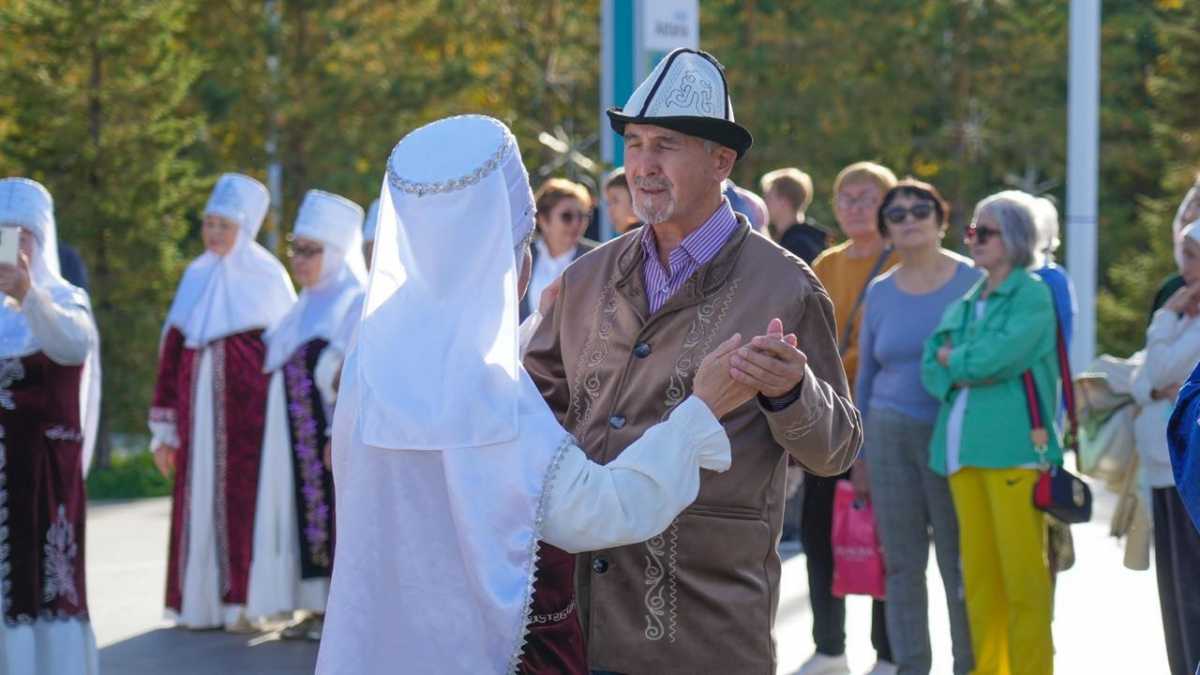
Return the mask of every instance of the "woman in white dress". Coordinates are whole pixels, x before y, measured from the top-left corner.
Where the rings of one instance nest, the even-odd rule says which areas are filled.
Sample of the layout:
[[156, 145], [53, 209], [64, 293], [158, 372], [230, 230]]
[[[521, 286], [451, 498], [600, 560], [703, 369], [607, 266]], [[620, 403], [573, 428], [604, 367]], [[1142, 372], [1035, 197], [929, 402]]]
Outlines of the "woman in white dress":
[[87, 292], [66, 282], [58, 272], [57, 242], [52, 197], [41, 184], [25, 178], [0, 179], [0, 235], [8, 244], [17, 244], [17, 263], [0, 263], [0, 615], [0, 675], [93, 675], [98, 672], [97, 650], [88, 612], [85, 572], [85, 527], [86, 499], [83, 477], [85, 449], [94, 439], [89, 381], [99, 384], [99, 372], [90, 364], [99, 346]]
[[282, 631], [283, 637], [318, 639], [332, 570], [334, 539], [333, 478], [323, 458], [336, 395], [334, 381], [346, 350], [344, 324], [361, 313], [366, 277], [361, 245], [362, 208], [346, 198], [317, 190], [309, 190], [299, 210], [289, 248], [293, 277], [302, 289], [297, 303], [264, 337], [268, 347], [265, 369], [271, 376], [258, 491], [247, 612], [255, 619], [283, 612], [299, 611], [306, 614]]

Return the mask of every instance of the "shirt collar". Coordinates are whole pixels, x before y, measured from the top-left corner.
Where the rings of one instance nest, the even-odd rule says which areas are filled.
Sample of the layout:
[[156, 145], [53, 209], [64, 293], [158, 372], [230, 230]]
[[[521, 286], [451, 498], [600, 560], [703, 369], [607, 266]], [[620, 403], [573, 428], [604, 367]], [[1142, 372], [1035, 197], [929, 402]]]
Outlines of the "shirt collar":
[[[727, 198], [723, 197], [721, 203], [705, 223], [684, 238], [678, 250], [681, 250], [699, 266], [713, 260], [738, 225], [737, 217]], [[657, 241], [652, 226], [647, 225], [642, 228], [647, 231], [642, 238], [642, 245], [647, 257], [658, 261]]]
[[571, 259], [574, 253], [574, 249], [568, 249], [563, 255], [556, 257], [551, 254], [549, 248], [542, 239], [539, 237], [534, 240], [534, 244], [538, 249], [539, 257], [549, 261], [559, 262], [568, 261]]

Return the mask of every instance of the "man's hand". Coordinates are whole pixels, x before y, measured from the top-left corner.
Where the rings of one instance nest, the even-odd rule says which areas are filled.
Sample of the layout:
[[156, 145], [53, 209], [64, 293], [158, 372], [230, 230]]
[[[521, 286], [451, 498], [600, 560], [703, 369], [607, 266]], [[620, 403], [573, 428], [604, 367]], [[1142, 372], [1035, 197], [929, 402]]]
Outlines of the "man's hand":
[[550, 310], [557, 299], [561, 290], [562, 280], [561, 274], [549, 285], [544, 289], [539, 299], [538, 312], [544, 316], [548, 316]]
[[719, 419], [743, 404], [753, 397], [755, 390], [732, 379], [731, 375], [730, 360], [733, 353], [741, 344], [741, 334], [735, 334], [703, 358], [693, 381], [693, 393], [707, 405], [715, 417]]
[[0, 264], [0, 292], [13, 298], [19, 303], [23, 301], [31, 286], [30, 263], [28, 256], [22, 251], [18, 257], [17, 265], [7, 264]]
[[797, 348], [797, 337], [793, 334], [784, 335], [782, 321], [776, 317], [770, 321], [766, 335], [756, 336], [745, 346], [733, 353], [731, 361], [731, 375], [733, 379], [752, 388], [767, 398], [779, 398], [791, 392], [803, 379], [806, 372], [807, 356]]
[[175, 469], [176, 463], [176, 455], [178, 451], [177, 447], [166, 445], [160, 445], [154, 451], [154, 461], [157, 468], [164, 477], [170, 478]]

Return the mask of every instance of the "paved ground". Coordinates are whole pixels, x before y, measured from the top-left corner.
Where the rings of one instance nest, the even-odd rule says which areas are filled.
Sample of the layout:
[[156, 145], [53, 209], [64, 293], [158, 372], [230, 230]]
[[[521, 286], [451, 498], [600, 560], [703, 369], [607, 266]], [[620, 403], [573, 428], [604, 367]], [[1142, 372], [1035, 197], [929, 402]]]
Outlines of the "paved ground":
[[[215, 631], [195, 632], [170, 629], [162, 619], [161, 599], [165, 575], [165, 560], [169, 505], [164, 499], [93, 505], [89, 509], [88, 538], [89, 598], [105, 675], [189, 675], [257, 673], [275, 675], [312, 672], [316, 652], [315, 645], [267, 640], [257, 636], [234, 636]], [[1107, 535], [1108, 510], [1112, 500], [1102, 500], [1094, 523], [1075, 528], [1078, 567], [1060, 577], [1055, 628], [1057, 672], [1072, 675], [1079, 673], [1127, 673], [1150, 674], [1167, 672], [1153, 570], [1135, 573], [1121, 567], [1122, 551]], [[776, 634], [781, 674], [793, 673], [813, 649], [803, 556], [798, 554], [785, 561], [781, 604]], [[851, 597], [848, 610], [848, 652], [853, 672], [865, 672], [874, 660], [869, 641], [869, 600]], [[939, 578], [932, 556], [929, 582], [935, 673], [951, 673], [949, 631]]]

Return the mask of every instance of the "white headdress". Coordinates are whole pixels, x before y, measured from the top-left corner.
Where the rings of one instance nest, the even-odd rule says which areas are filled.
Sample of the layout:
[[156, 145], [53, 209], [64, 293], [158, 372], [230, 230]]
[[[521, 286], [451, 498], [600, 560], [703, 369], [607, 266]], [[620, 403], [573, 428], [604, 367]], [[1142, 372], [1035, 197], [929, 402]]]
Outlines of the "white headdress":
[[[371, 642], [370, 662], [422, 664], [455, 672], [512, 672], [519, 658], [528, 621], [545, 490], [554, 468], [569, 440], [518, 359], [517, 253], [533, 227], [533, 198], [514, 136], [499, 120], [471, 114], [444, 119], [411, 132], [392, 151], [382, 191], [374, 257], [362, 322], [346, 362], [333, 430], [334, 470], [338, 487], [339, 547], [318, 671], [358, 670], [367, 662], [359, 646], [376, 623], [395, 627], [386, 640]], [[348, 548], [394, 536], [399, 543], [380, 552], [368, 571], [341, 557]], [[419, 579], [408, 577], [405, 570], [420, 570]], [[371, 599], [360, 592], [367, 578]]]
[[[341, 330], [348, 313], [360, 305], [366, 283], [366, 270], [362, 252], [360, 229], [364, 214], [360, 206], [341, 196], [317, 190], [310, 190], [305, 196], [298, 212], [293, 235], [323, 242], [325, 247], [320, 280], [313, 286], [302, 290], [298, 300], [281, 320], [263, 336], [269, 347], [264, 369], [268, 373], [280, 367], [301, 345], [315, 338], [322, 338], [332, 343], [340, 342]], [[340, 350], [345, 351], [345, 345], [335, 344]]]
[[1177, 265], [1182, 269], [1183, 261], [1182, 257], [1183, 235], [1183, 230], [1190, 223], [1184, 222], [1184, 215], [1192, 201], [1200, 199], [1200, 180], [1192, 186], [1178, 207], [1172, 224], [1173, 246], [1174, 254]]
[[[60, 276], [57, 230], [52, 196], [42, 184], [26, 178], [0, 178], [0, 225], [18, 226], [31, 232], [38, 243], [30, 263], [31, 280], [35, 286], [48, 293], [56, 305], [80, 307], [91, 314], [90, 299], [86, 291], [72, 285]], [[92, 317], [92, 328], [97, 346], [89, 354], [82, 373], [80, 397], [83, 432], [83, 469], [85, 473], [89, 467], [97, 434], [101, 393], [101, 369], [98, 332]], [[24, 314], [0, 293], [0, 358], [18, 358], [38, 352], [42, 348], [31, 331]]]
[[374, 242], [378, 218], [379, 210], [379, 199], [375, 199], [370, 203], [363, 226], [363, 242]]
[[296, 296], [286, 271], [276, 257], [254, 241], [266, 214], [270, 199], [267, 189], [257, 180], [241, 174], [226, 173], [217, 181], [204, 212], [227, 218], [239, 226], [236, 243], [231, 251], [222, 257], [208, 250], [190, 264], [184, 274], [165, 323], [180, 329], [189, 348], [198, 348], [215, 340], [252, 329], [267, 329], [283, 316], [295, 301]]

